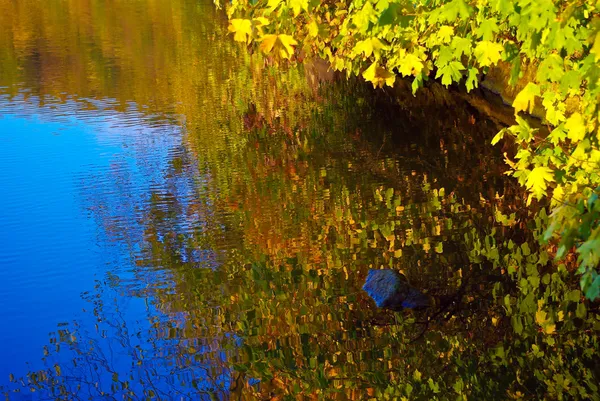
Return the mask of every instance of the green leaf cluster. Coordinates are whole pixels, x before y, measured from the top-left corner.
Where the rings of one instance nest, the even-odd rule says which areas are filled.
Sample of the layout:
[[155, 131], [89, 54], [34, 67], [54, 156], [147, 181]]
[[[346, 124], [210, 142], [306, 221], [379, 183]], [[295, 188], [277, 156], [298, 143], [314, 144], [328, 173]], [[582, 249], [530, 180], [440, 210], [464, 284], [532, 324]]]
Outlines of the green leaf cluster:
[[[300, 54], [321, 57], [329, 62], [333, 69], [362, 77], [376, 87], [393, 86], [397, 76], [411, 77], [414, 93], [431, 77], [439, 79], [443, 85], [464, 84], [469, 91], [479, 86], [479, 76], [500, 65], [510, 67], [510, 83], [518, 83], [524, 71], [534, 71], [526, 84], [520, 84], [513, 102], [517, 123], [500, 133], [494, 142], [507, 135], [515, 138], [519, 151], [512, 159], [507, 158], [513, 176], [530, 192], [529, 203], [549, 197], [553, 211], [547, 235], [562, 249], [575, 251], [578, 256], [583, 288], [587, 296], [594, 297], [600, 289], [597, 271], [599, 249], [596, 240], [600, 221], [591, 208], [578, 206], [600, 192], [600, 152], [598, 127], [600, 90], [600, 2], [507, 0], [476, 1], [460, 0], [354, 0], [345, 2], [296, 0], [233, 0], [227, 9], [235, 39], [242, 42], [265, 41], [262, 35], [287, 35], [294, 40], [279, 55], [289, 60]], [[519, 115], [520, 111], [542, 115], [549, 134], [533, 128]], [[277, 56], [270, 46], [261, 46], [263, 52]]]

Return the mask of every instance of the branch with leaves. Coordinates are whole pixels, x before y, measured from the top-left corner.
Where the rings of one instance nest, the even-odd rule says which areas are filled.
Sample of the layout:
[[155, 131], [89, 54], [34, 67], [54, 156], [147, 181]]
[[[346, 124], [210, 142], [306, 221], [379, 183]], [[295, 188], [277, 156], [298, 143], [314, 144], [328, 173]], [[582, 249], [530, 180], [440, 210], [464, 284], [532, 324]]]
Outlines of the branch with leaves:
[[[578, 252], [583, 288], [588, 298], [595, 299], [600, 292], [600, 277], [596, 271], [600, 257], [600, 221], [596, 215], [596, 199], [600, 193], [598, 116], [600, 93], [600, 2], [542, 0], [534, 2], [527, 0], [508, 1], [422, 0], [355, 0], [336, 3], [304, 0], [233, 0], [227, 7], [233, 39], [249, 44], [258, 43], [262, 52], [277, 59], [292, 60], [300, 52], [326, 59], [333, 69], [364, 78], [376, 87], [393, 86], [399, 76], [411, 78], [414, 93], [430, 78], [439, 79], [443, 85], [464, 85], [468, 91], [478, 87], [480, 77], [499, 65], [510, 67], [509, 82], [513, 85], [523, 80], [525, 70], [534, 72], [515, 97], [513, 103], [517, 124], [501, 131], [491, 142], [496, 143], [506, 136], [514, 137], [519, 150], [513, 161], [507, 159], [513, 176], [529, 191], [529, 203], [546, 197], [563, 199], [570, 204], [584, 205], [572, 213], [550, 199], [553, 212], [545, 239], [557, 241], [560, 247]], [[530, 113], [538, 109], [550, 131], [546, 141], [539, 141], [538, 132], [518, 115], [522, 112]], [[582, 222], [589, 222], [589, 227], [581, 227]]]

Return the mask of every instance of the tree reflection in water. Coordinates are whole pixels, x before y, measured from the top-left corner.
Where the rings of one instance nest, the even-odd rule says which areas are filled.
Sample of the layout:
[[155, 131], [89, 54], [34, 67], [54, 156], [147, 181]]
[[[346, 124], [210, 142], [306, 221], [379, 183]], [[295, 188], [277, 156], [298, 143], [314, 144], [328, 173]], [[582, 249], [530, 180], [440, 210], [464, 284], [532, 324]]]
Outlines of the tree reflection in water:
[[[21, 15], [9, 0], [0, 0], [17, 21], [42, 15], [54, 26], [95, 26], [103, 28], [96, 37], [81, 29], [84, 40], [63, 48], [61, 34], [35, 31], [31, 24], [9, 26], [41, 37], [79, 63], [53, 58], [53, 46], [6, 58], [25, 65], [17, 77], [4, 77], [9, 94], [19, 81], [40, 95], [94, 98], [114, 97], [121, 106], [133, 101], [140, 110], [180, 124], [186, 132], [183, 143], [157, 171], [160, 177], [139, 199], [132, 200], [127, 185], [115, 178], [113, 188], [95, 187], [88, 200], [100, 225], [125, 247], [135, 267], [130, 272], [111, 272], [88, 296], [98, 328], [75, 324], [59, 329], [47, 350], [46, 369], [15, 380], [26, 391], [34, 389], [48, 398], [284, 399], [519, 398], [535, 398], [566, 393], [582, 398], [597, 394], [597, 305], [582, 306], [568, 267], [551, 266], [551, 250], [534, 246], [541, 222], [529, 220], [518, 188], [504, 178], [501, 156], [487, 143], [498, 128], [459, 99], [433, 85], [414, 98], [400, 89], [392, 98], [351, 81], [309, 86], [301, 68], [278, 71], [224, 39], [226, 30], [208, 4], [184, 0], [169, 3], [115, 1], [115, 11], [94, 14], [73, 6], [74, 17], [58, 6], [56, 13]], [[377, 309], [361, 288], [370, 268], [390, 267], [401, 271], [413, 285], [439, 300], [431, 309], [395, 314]], [[77, 80], [77, 66], [92, 66], [96, 80]], [[143, 303], [142, 312], [128, 317], [126, 303]], [[105, 0], [89, 2], [100, 10]], [[52, 80], [34, 73], [47, 70]], [[130, 35], [121, 45], [122, 37], [112, 31]]]

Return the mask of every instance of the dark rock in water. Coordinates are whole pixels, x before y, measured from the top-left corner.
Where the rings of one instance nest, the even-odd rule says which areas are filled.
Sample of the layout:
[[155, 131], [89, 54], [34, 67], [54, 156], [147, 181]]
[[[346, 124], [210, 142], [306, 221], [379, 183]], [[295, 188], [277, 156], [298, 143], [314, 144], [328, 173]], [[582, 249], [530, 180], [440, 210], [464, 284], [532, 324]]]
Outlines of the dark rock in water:
[[430, 306], [430, 298], [411, 286], [403, 275], [396, 271], [391, 269], [385, 269], [377, 270], [371, 269], [368, 274], [363, 289], [376, 303], [377, 307], [399, 311], [405, 308], [416, 309], [422, 309]]

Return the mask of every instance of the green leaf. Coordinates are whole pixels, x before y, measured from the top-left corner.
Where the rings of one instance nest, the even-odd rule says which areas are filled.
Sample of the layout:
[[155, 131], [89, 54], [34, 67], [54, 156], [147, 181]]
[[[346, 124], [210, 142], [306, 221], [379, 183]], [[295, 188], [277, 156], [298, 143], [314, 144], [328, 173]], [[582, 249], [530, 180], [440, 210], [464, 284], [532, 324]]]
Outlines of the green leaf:
[[575, 93], [579, 93], [582, 82], [582, 77], [579, 71], [570, 70], [563, 74], [560, 80], [560, 85], [562, 93], [566, 94], [570, 91], [574, 91]]
[[353, 16], [352, 21], [356, 26], [357, 29], [360, 33], [365, 34], [369, 28], [372, 22], [377, 22], [377, 16], [375, 11], [372, 6], [371, 2], [366, 2], [360, 11], [356, 12]]
[[540, 64], [537, 71], [536, 75], [537, 81], [542, 82], [548, 80], [551, 82], [557, 82], [561, 79], [564, 74], [564, 68], [563, 66], [564, 60], [556, 54], [549, 54]]
[[415, 95], [418, 89], [423, 86], [423, 82], [425, 79], [423, 73], [420, 73], [416, 75], [411, 85], [411, 87], [413, 95]]
[[511, 319], [514, 332], [519, 335], [522, 334], [523, 330], [523, 325], [519, 316], [516, 315], [511, 317]]
[[568, 292], [565, 298], [570, 301], [573, 302], [579, 302], [581, 297], [581, 294], [580, 290], [573, 290], [569, 292]]
[[393, 3], [392, 3], [381, 13], [379, 19], [378, 18], [378, 23], [380, 26], [384, 26], [392, 24], [395, 20], [397, 15], [397, 11], [400, 6], [399, 4]]
[[555, 126], [559, 125], [563, 121], [565, 120], [565, 114], [566, 104], [558, 99], [556, 94], [548, 91], [543, 94], [543, 101], [542, 103], [546, 111], [546, 120], [551, 124]]
[[445, 21], [452, 22], [456, 20], [459, 16], [464, 19], [468, 18], [472, 12], [473, 9], [463, 0], [453, 0], [437, 10], [438, 11], [437, 16], [433, 19], [439, 19], [439, 21]]
[[577, 306], [576, 312], [576, 316], [581, 319], [583, 319], [586, 317], [587, 313], [587, 311], [585, 306], [583, 303], [579, 303]]
[[505, 48], [500, 44], [489, 41], [483, 41], [478, 43], [475, 49], [474, 53], [476, 58], [478, 62], [481, 66], [491, 66], [497, 63], [501, 58], [501, 54]]
[[442, 68], [448, 64], [452, 61], [455, 60], [455, 55], [450, 46], [441, 46], [439, 50], [439, 51], [435, 64], [438, 68]]
[[497, 0], [495, 9], [498, 12], [502, 15], [506, 15], [510, 14], [514, 12], [514, 8], [516, 3], [510, 0]]
[[585, 295], [589, 300], [594, 301], [600, 296], [600, 275], [598, 275], [590, 285], [586, 291]]
[[438, 37], [441, 41], [441, 43], [446, 43], [444, 44], [450, 43], [454, 34], [454, 28], [450, 26], [441, 26], [438, 31], [437, 35]]
[[521, 58], [517, 56], [512, 62], [510, 77], [509, 82], [510, 85], [513, 86], [517, 83], [521, 73]]
[[462, 77], [462, 72], [465, 68], [462, 63], [455, 61], [445, 66], [437, 71], [436, 78], [442, 77], [441, 81], [443, 85], [448, 86], [454, 82], [458, 82]]
[[432, 378], [429, 378], [428, 381], [429, 388], [436, 394], [440, 392], [439, 388], [439, 384], [435, 382], [434, 382]]
[[567, 135], [564, 124], [560, 124], [552, 130], [549, 136], [549, 139], [552, 144], [556, 146], [557, 145], [565, 139], [566, 139]]
[[491, 18], [485, 18], [481, 23], [479, 27], [478, 26], [475, 32], [477, 36], [482, 38], [485, 41], [493, 41], [495, 33], [499, 32], [498, 26], [495, 20]]
[[469, 57], [472, 53], [472, 40], [458, 36], [454, 36], [451, 43], [451, 47], [454, 53], [455, 53], [455, 57], [461, 57], [463, 54]]
[[469, 67], [468, 70], [468, 74], [465, 85], [468, 92], [469, 92], [473, 89], [478, 87], [478, 75], [479, 71], [477, 68], [473, 67]]
[[539, 87], [535, 84], [530, 82], [518, 93], [513, 102], [513, 106], [516, 114], [520, 111], [525, 111], [532, 112], [535, 104], [535, 97], [540, 95], [540, 91]]
[[[405, 14], [407, 11], [410, 12], [415, 9], [411, 6], [407, 6], [406, 3], [402, 5], [396, 3], [392, 3], [381, 13], [377, 22], [379, 26], [395, 25], [397, 27], [405, 28], [409, 26], [412, 21], [416, 18], [415, 15], [409, 15]], [[377, 5], [379, 8], [379, 5], [385, 6], [384, 2], [380, 1]]]

